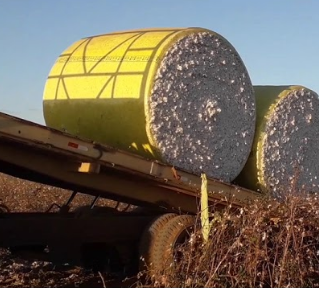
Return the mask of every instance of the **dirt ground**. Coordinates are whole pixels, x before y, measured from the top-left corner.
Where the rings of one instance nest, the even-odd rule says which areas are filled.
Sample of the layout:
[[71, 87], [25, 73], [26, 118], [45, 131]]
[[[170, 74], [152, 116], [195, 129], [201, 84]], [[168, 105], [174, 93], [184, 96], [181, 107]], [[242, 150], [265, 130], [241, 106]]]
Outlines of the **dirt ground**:
[[[8, 250], [4, 249], [0, 249], [0, 287], [73, 287], [132, 287], [133, 279], [127, 281], [115, 280], [115, 276], [108, 273], [106, 271], [96, 272], [80, 267], [67, 265], [59, 265], [41, 260], [35, 260], [30, 257], [25, 258], [20, 255], [13, 254]], [[71, 195], [70, 191], [65, 190], [19, 179], [0, 173], [0, 205], [5, 205], [12, 212], [43, 212], [47, 210], [53, 202], [59, 205], [64, 204]], [[81, 194], [78, 194], [72, 202], [71, 209], [81, 206], [90, 204], [94, 197]], [[110, 200], [99, 199], [97, 204], [103, 206], [108, 206], [115, 207], [116, 203]]]

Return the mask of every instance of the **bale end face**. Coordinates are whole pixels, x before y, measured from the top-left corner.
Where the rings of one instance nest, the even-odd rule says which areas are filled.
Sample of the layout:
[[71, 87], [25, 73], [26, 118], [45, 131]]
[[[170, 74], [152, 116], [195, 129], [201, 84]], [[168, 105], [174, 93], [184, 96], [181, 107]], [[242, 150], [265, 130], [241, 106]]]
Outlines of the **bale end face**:
[[157, 147], [161, 154], [164, 161], [193, 173], [198, 174], [205, 172], [208, 176], [230, 182], [237, 176], [243, 167], [249, 155], [255, 131], [255, 101], [253, 89], [248, 73], [235, 49], [224, 39], [215, 33], [203, 32], [198, 32], [186, 36], [178, 41], [167, 51], [155, 77], [153, 90], [148, 102], [150, 114], [150, 129], [153, 145]]
[[277, 197], [281, 197], [287, 193], [291, 192], [295, 193], [306, 192], [319, 192], [319, 170], [318, 166], [319, 158], [319, 147], [318, 143], [319, 135], [319, 98], [316, 93], [308, 89], [302, 87], [292, 89], [284, 94], [274, 107], [267, 115], [267, 122], [265, 126], [264, 134], [259, 143], [259, 180], [264, 190], [272, 192]]

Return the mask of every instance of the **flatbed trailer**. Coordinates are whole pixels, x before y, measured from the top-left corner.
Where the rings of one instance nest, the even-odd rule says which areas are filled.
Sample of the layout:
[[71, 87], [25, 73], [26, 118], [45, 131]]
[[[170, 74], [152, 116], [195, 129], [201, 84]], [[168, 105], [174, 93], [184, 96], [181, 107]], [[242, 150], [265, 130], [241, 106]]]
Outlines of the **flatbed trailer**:
[[[24, 244], [28, 244], [59, 243], [60, 249], [68, 239], [74, 247], [78, 247], [74, 243], [81, 238], [80, 244], [97, 241], [103, 239], [107, 242], [119, 243], [127, 238], [139, 242], [145, 229], [150, 229], [153, 219], [168, 214], [188, 214], [195, 215], [198, 211], [200, 196], [201, 180], [200, 176], [191, 174], [158, 161], [151, 160], [89, 140], [83, 139], [34, 123], [2, 113], [0, 113], [0, 172], [17, 177], [74, 191], [68, 202], [60, 209], [60, 213], [2, 213], [0, 217], [0, 245], [5, 247]], [[143, 207], [147, 207], [156, 212], [144, 214], [134, 213], [119, 213], [115, 211], [101, 215], [87, 218], [90, 220], [80, 219], [68, 211], [69, 204], [78, 192], [94, 196], [95, 200], [100, 197]], [[230, 201], [234, 207], [240, 207], [261, 196], [260, 193], [213, 179], [208, 179], [209, 205], [215, 209], [223, 208]], [[93, 209], [95, 201], [88, 207]]]

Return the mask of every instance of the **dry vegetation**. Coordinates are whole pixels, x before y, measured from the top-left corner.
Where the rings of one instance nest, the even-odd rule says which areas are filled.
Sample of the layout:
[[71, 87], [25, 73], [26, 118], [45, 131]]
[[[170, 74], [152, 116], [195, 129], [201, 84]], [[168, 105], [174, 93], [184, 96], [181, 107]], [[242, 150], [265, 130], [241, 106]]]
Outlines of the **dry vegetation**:
[[256, 201], [249, 207], [241, 209], [238, 214], [230, 213], [230, 208], [216, 215], [211, 230], [209, 241], [204, 245], [199, 229], [192, 235], [184, 247], [179, 247], [179, 251], [183, 253], [182, 259], [173, 265], [168, 263], [166, 270], [161, 272], [155, 279], [150, 280], [151, 287], [319, 287], [319, 202], [317, 196], [290, 195], [280, 202], [269, 200]]
[[[59, 205], [65, 204], [72, 192], [67, 190], [62, 189], [16, 178], [0, 173], [0, 204], [7, 205], [11, 212], [45, 212], [53, 202]], [[79, 193], [71, 203], [71, 208], [73, 208], [90, 204], [93, 199], [92, 196], [81, 194]], [[115, 207], [116, 203], [110, 200], [99, 199], [97, 205], [108, 206]]]
[[[235, 215], [228, 206], [224, 211], [215, 214], [208, 244], [203, 243], [199, 228], [184, 246], [178, 248], [184, 257], [173, 265], [166, 265], [167, 269], [161, 272], [157, 279], [148, 279], [150, 287], [319, 287], [319, 200], [316, 195], [306, 196], [293, 194], [280, 201], [265, 199], [254, 202], [249, 207], [243, 208]], [[103, 287], [103, 282], [99, 274], [95, 274], [78, 267], [70, 267], [58, 269], [51, 263], [36, 261], [30, 262], [14, 257], [7, 251], [1, 250], [0, 255], [0, 287], [30, 287], [31, 283], [35, 287]], [[52, 202], [63, 204], [69, 196], [71, 192], [26, 181], [0, 174], [0, 204], [5, 203], [11, 211], [45, 211]], [[92, 199], [90, 196], [78, 195], [72, 205], [76, 207], [89, 204]], [[99, 205], [115, 205], [112, 201], [100, 200]], [[137, 285], [143, 287], [142, 282]]]
[[[114, 276], [104, 271], [103, 275], [83, 268], [70, 265], [56, 265], [53, 263], [41, 260], [25, 255], [14, 255], [5, 249], [0, 249], [0, 287], [64, 287], [114, 287]], [[47, 210], [53, 202], [62, 206], [71, 195], [71, 191], [69, 191], [16, 178], [0, 173], [0, 206], [4, 205], [12, 212], [43, 212]], [[71, 205], [71, 210], [77, 207], [90, 204], [94, 197], [78, 193]], [[99, 199], [97, 205], [115, 207], [116, 203], [110, 200]], [[117, 287], [123, 286], [127, 287], [128, 285], [124, 283], [116, 283]]]

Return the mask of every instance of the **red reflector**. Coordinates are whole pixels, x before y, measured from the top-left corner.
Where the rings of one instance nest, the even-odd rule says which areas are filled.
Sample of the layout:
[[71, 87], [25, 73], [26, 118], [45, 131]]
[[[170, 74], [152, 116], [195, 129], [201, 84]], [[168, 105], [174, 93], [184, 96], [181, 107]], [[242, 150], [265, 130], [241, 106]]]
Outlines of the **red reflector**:
[[69, 147], [76, 148], [77, 149], [79, 145], [75, 143], [69, 142], [68, 145]]

